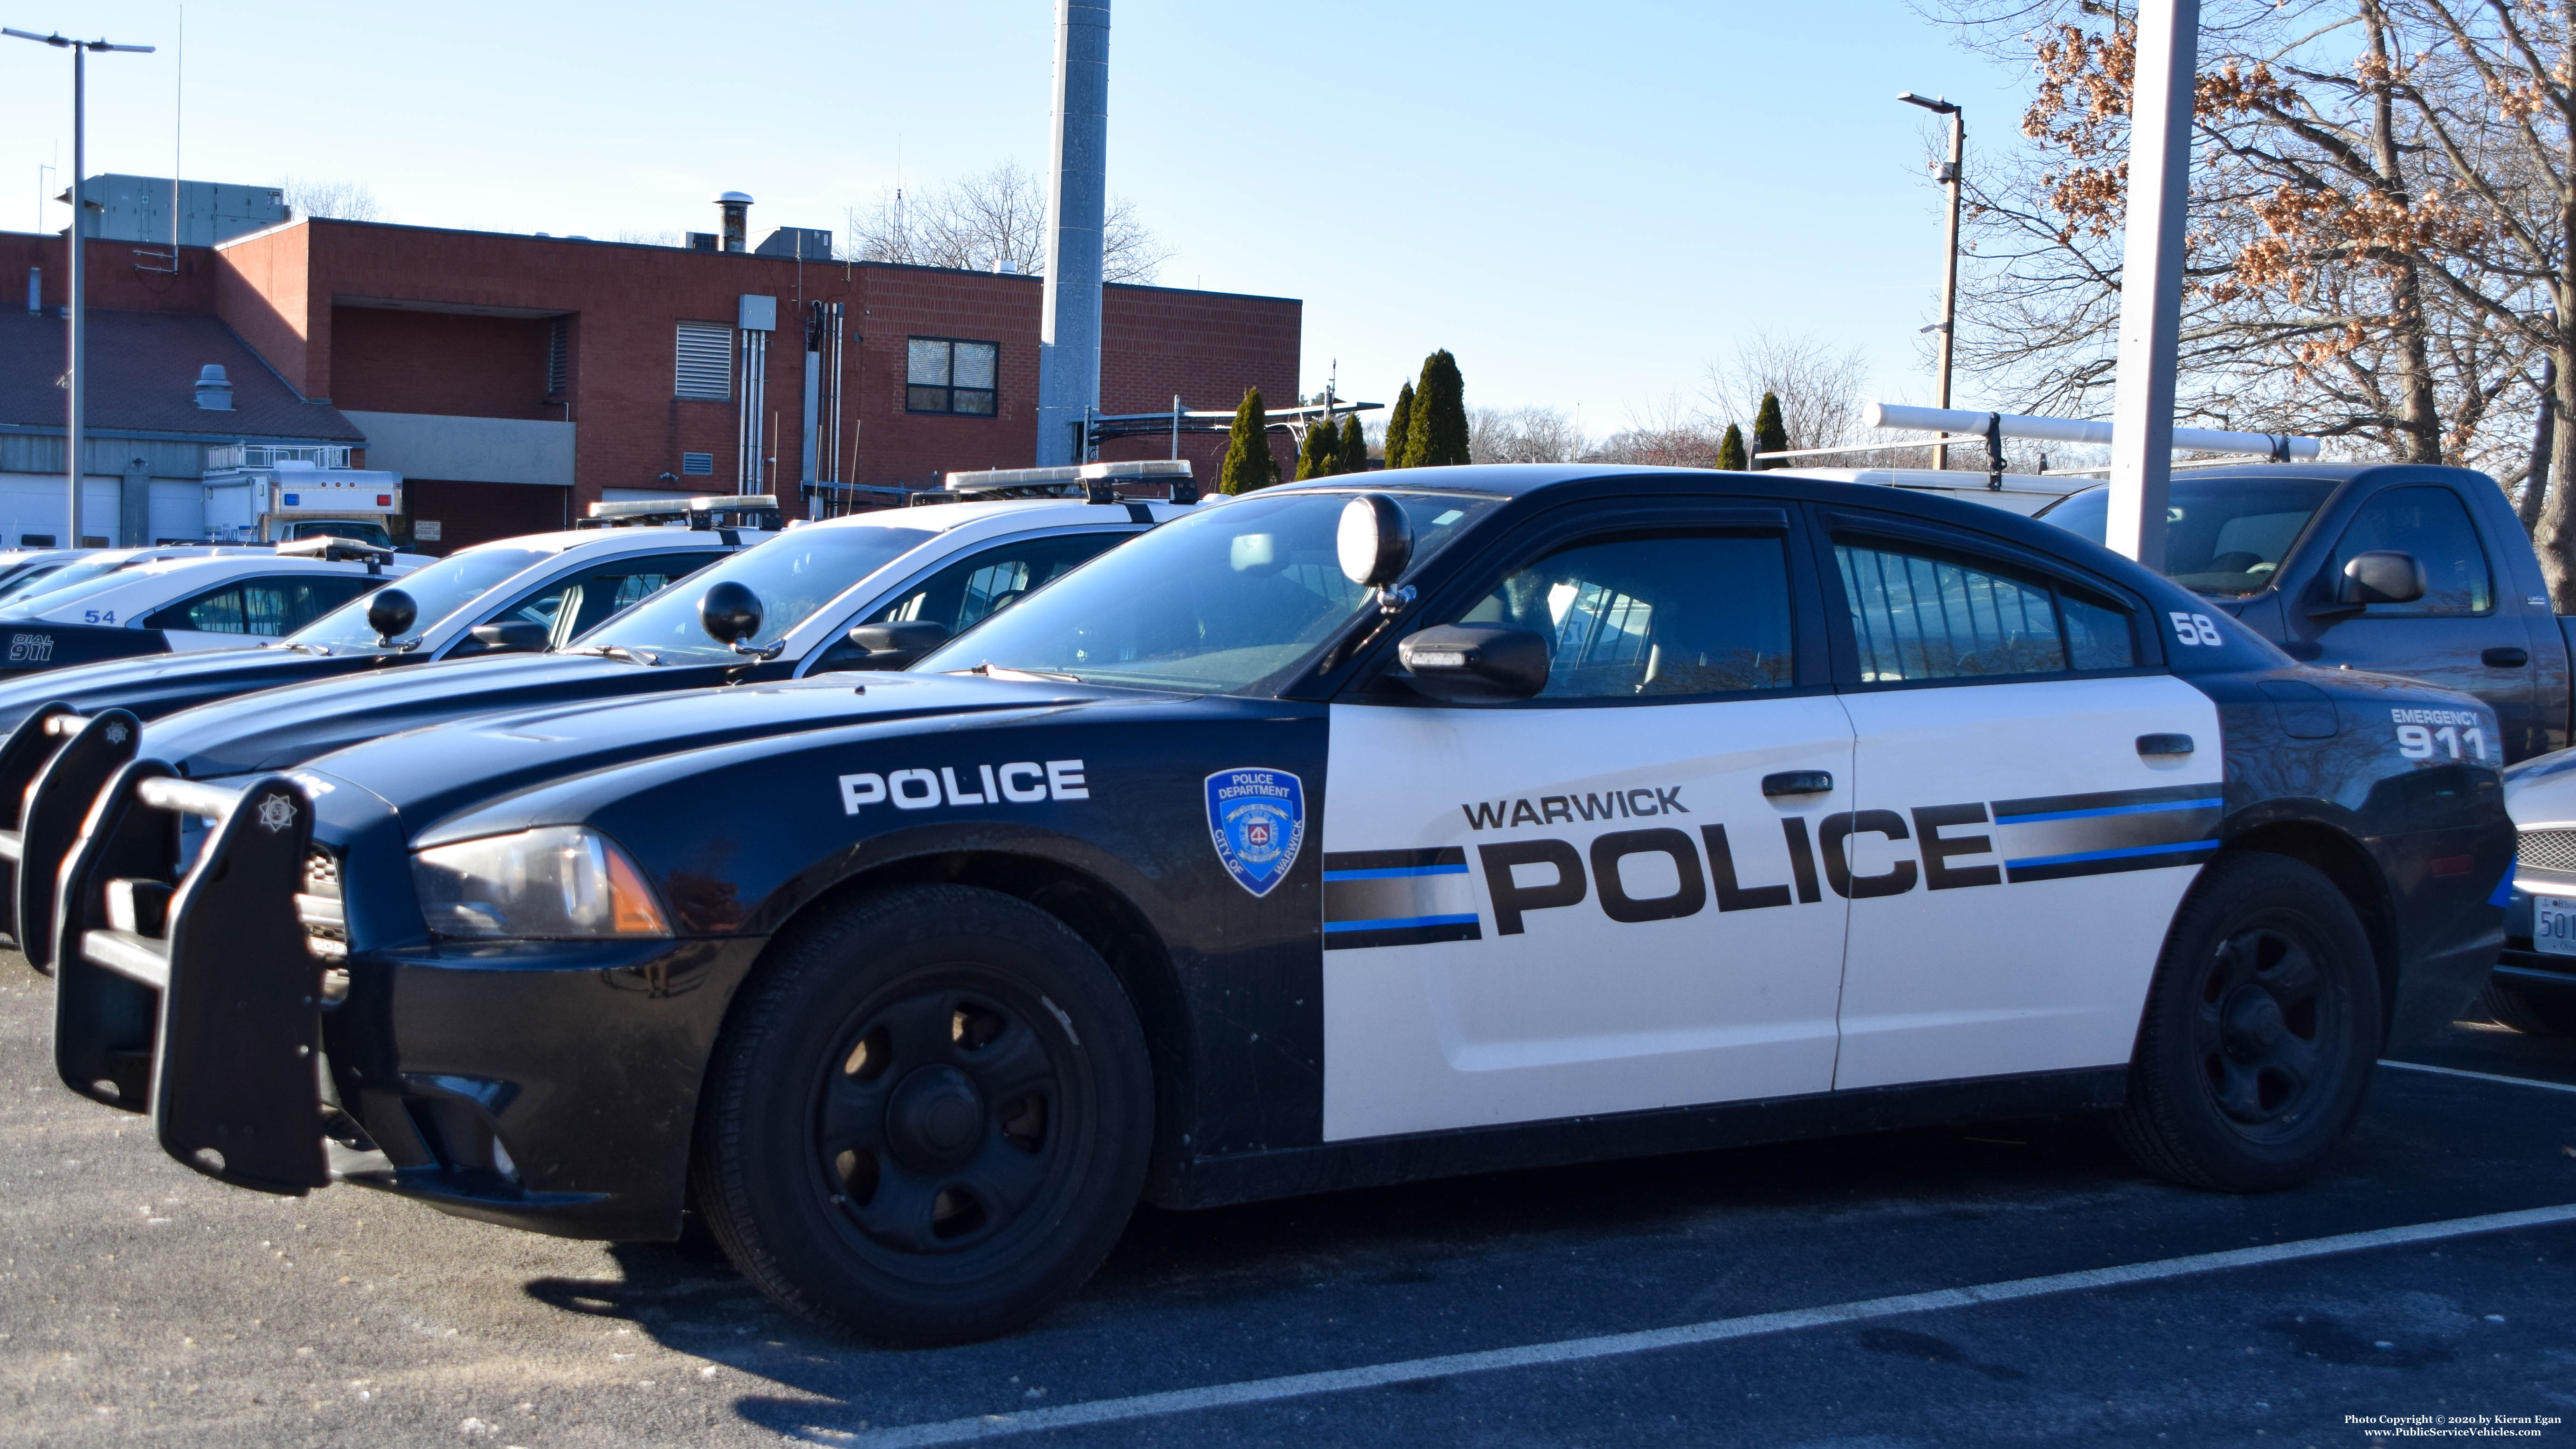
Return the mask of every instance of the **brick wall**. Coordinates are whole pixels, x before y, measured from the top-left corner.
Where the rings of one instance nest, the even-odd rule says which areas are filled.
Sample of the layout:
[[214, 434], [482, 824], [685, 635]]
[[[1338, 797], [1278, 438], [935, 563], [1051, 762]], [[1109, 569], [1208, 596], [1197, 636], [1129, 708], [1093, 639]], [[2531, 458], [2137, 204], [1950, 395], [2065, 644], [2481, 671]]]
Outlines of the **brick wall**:
[[[96, 308], [205, 312], [213, 309], [216, 270], [211, 248], [182, 247], [178, 275], [141, 269], [166, 263], [136, 255], [139, 250], [150, 250], [142, 243], [93, 239], [87, 243], [87, 304]], [[0, 305], [13, 310], [24, 307], [26, 274], [31, 267], [41, 269], [43, 302], [48, 309], [67, 305], [69, 290], [67, 239], [63, 234], [47, 235], [0, 232]]]
[[551, 327], [547, 319], [477, 316], [335, 306], [330, 313], [336, 360], [331, 385], [334, 405], [348, 409], [561, 421], [564, 407], [545, 404], [545, 372]]

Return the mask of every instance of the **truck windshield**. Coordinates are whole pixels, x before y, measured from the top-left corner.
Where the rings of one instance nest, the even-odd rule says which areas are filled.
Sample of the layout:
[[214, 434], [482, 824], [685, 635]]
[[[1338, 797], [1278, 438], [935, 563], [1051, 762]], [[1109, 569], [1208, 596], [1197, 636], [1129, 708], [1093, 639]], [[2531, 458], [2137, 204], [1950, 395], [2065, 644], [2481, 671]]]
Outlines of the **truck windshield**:
[[726, 662], [740, 657], [708, 636], [699, 620], [698, 601], [713, 584], [730, 580], [747, 586], [762, 602], [762, 626], [747, 643], [758, 647], [778, 640], [843, 591], [934, 537], [934, 530], [867, 523], [802, 527], [761, 543], [691, 576], [689, 588], [666, 590], [613, 617], [573, 642], [575, 648], [620, 647], [675, 661]]
[[[2168, 511], [2167, 574], [2174, 583], [2213, 597], [2244, 597], [2264, 590], [2313, 515], [2338, 486], [2333, 481], [2303, 478], [2253, 478], [2238, 476], [2171, 480]], [[2106, 540], [2109, 489], [2099, 486], [2064, 498], [2036, 516], [2098, 544]]]
[[[1164, 525], [1097, 558], [982, 623], [913, 666], [916, 671], [960, 671], [983, 665], [1109, 684], [1198, 693], [1252, 691], [1266, 683], [1283, 682], [1368, 605], [1370, 594], [1341, 573], [1336, 550], [1336, 527], [1352, 492], [1300, 492], [1230, 502]], [[1432, 557], [1493, 501], [1465, 495], [1393, 493], [1412, 525], [1417, 561]]]
[[[469, 550], [400, 576], [393, 584], [411, 596], [417, 605], [416, 619], [408, 634], [426, 634], [441, 621], [507, 579], [554, 554], [555, 550], [523, 547], [488, 547]], [[322, 616], [285, 640], [286, 644], [324, 646], [336, 649], [369, 649], [377, 647], [378, 636], [366, 617], [373, 598], [364, 595]]]

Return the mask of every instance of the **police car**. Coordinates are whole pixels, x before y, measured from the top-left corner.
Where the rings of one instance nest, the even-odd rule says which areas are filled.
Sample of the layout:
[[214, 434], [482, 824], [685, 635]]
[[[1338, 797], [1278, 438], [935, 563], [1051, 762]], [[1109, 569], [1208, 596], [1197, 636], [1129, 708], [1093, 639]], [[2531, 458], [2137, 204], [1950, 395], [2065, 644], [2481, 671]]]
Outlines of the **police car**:
[[194, 547], [103, 551], [35, 581], [26, 593], [0, 604], [0, 631], [8, 642], [0, 663], [0, 679], [97, 661], [168, 652], [239, 648], [291, 634], [342, 605], [431, 560], [343, 539], [317, 538], [268, 548]]
[[[358, 744], [288, 771], [210, 786], [146, 757], [119, 774], [64, 874], [56, 1053], [70, 1089], [152, 1119], [170, 1155], [228, 1183], [286, 1194], [345, 1180], [494, 1222], [584, 1238], [671, 1239], [695, 1210], [740, 1270], [783, 1306], [890, 1341], [971, 1339], [1025, 1323], [1083, 1283], [1141, 1199], [1186, 1208], [1425, 1176], [1985, 1117], [2101, 1110], [2155, 1172], [2221, 1190], [2273, 1189], [2313, 1175], [2352, 1123], [2388, 1033], [2451, 1019], [2493, 959], [2512, 844], [2484, 707], [2428, 686], [2300, 667], [2184, 591], [2062, 531], [1979, 506], [1791, 477], [1536, 466], [1442, 469], [1270, 489], [1148, 532], [894, 674], [845, 675], [503, 714]], [[2479, 717], [2431, 755], [2407, 748], [2403, 719], [2430, 708]], [[212, 822], [186, 873], [171, 870], [172, 817]]]
[[482, 659], [554, 647], [714, 560], [770, 533], [657, 527], [539, 534], [478, 545], [404, 574], [399, 583], [354, 598], [290, 634], [261, 646], [109, 660], [0, 681], [0, 726], [11, 731], [0, 748], [0, 933], [22, 942], [30, 965], [50, 964], [53, 874], [102, 783], [137, 749], [140, 722], [195, 705], [298, 682], [330, 681], [444, 660]]
[[2506, 945], [2491, 978], [2484, 1004], [2496, 1021], [2530, 1035], [2576, 1036], [2576, 751], [2560, 751], [2512, 766], [2506, 773], [2507, 806], [2518, 830], [2518, 853], [2507, 904]]

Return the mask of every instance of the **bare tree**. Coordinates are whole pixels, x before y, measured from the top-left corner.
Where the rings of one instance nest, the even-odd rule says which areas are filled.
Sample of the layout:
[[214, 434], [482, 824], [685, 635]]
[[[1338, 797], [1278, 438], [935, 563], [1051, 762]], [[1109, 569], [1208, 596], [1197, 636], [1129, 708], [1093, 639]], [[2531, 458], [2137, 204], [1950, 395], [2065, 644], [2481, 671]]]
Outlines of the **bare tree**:
[[1725, 425], [1685, 400], [1678, 389], [1630, 409], [1623, 428], [1598, 441], [1584, 456], [1585, 461], [1639, 464], [1644, 466], [1714, 468]]
[[1472, 408], [1468, 410], [1470, 460], [1479, 463], [1539, 463], [1576, 461], [1586, 456], [1585, 440], [1570, 415], [1552, 407], [1526, 406], [1512, 409]]
[[[983, 173], [952, 184], [907, 193], [898, 187], [884, 191], [868, 208], [849, 207], [846, 218], [853, 254], [863, 260], [988, 271], [1000, 269], [1035, 275], [1044, 272], [1047, 230], [1046, 193], [1039, 177], [1014, 161], [1004, 161]], [[1173, 253], [1137, 220], [1132, 202], [1113, 197], [1104, 220], [1103, 279], [1109, 282], [1150, 283]]]
[[281, 189], [292, 215], [299, 219], [319, 217], [360, 222], [383, 220], [382, 209], [371, 189], [363, 183], [349, 180], [322, 180], [287, 176]]
[[[1739, 343], [1730, 358], [1707, 365], [1701, 398], [1719, 434], [1727, 423], [1740, 425], [1749, 441], [1762, 398], [1767, 394], [1778, 396], [1789, 449], [1811, 449], [1861, 441], [1860, 421], [1869, 374], [1858, 348], [1838, 353], [1814, 336], [1785, 338], [1765, 332]], [[1852, 466], [1862, 454], [1848, 460], [1832, 456], [1795, 460], [1805, 465]]]

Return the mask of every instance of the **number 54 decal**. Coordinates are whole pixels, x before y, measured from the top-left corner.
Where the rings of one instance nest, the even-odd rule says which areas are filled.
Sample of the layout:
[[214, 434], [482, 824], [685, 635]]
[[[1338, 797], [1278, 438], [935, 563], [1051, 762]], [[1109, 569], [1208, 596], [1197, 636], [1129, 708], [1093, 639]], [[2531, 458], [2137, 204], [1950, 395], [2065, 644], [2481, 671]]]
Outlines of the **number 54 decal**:
[[2213, 620], [2204, 614], [2176, 611], [2169, 613], [2178, 643], [2184, 646], [2218, 646], [2222, 644], [2222, 638]]

